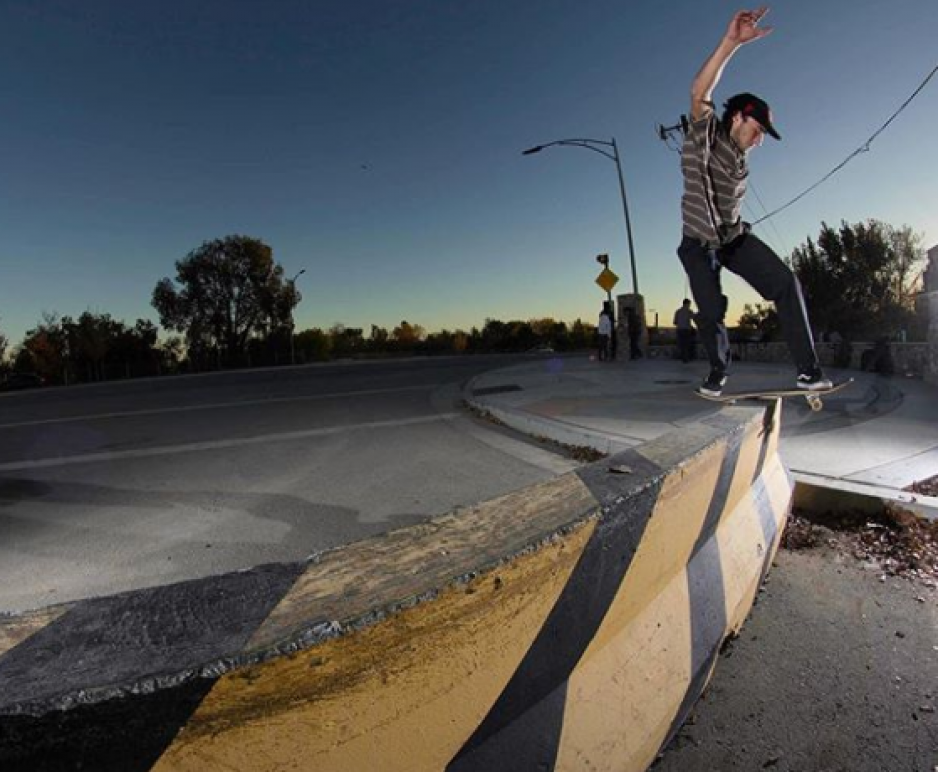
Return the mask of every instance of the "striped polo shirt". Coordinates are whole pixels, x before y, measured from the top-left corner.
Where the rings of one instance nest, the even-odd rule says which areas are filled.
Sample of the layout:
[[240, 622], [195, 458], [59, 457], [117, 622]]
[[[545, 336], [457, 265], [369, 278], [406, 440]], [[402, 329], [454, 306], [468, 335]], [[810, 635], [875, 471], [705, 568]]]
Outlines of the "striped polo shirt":
[[741, 219], [740, 214], [747, 187], [748, 169], [746, 154], [738, 148], [712, 110], [699, 120], [691, 122], [682, 146], [682, 170], [684, 181], [682, 204], [683, 234], [700, 240], [712, 248], [728, 243], [743, 233], [746, 227]]

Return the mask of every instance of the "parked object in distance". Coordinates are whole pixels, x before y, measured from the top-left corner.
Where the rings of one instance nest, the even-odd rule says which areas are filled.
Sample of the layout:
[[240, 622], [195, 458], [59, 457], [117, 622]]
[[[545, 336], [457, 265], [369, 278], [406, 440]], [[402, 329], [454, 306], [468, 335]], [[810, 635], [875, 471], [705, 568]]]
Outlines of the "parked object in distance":
[[39, 387], [43, 385], [44, 381], [39, 375], [32, 373], [12, 373], [4, 379], [0, 381], [0, 391], [13, 391]]

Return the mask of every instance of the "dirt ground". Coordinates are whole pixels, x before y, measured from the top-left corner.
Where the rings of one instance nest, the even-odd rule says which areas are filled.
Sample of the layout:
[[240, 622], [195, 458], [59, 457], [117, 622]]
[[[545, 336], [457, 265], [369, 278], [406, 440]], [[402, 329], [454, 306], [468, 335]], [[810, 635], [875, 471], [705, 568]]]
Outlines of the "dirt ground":
[[711, 683], [690, 718], [652, 769], [656, 772], [719, 772], [771, 770], [775, 772], [938, 772], [938, 526], [925, 526], [895, 511], [875, 520], [849, 517], [818, 525], [794, 516], [773, 569], [740, 636], [724, 648]]

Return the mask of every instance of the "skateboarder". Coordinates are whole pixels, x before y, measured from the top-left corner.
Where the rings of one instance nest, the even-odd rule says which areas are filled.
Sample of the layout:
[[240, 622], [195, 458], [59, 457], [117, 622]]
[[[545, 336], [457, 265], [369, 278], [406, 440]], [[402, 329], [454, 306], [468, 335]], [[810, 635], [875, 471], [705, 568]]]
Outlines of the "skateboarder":
[[761, 145], [765, 134], [780, 140], [767, 102], [746, 92], [729, 98], [721, 119], [716, 116], [712, 95], [726, 65], [741, 46], [769, 35], [771, 29], [757, 26], [768, 10], [764, 7], [753, 11], [736, 12], [719, 44], [694, 78], [691, 90], [691, 120], [682, 148], [683, 195], [682, 200], [683, 239], [677, 250], [698, 308], [697, 325], [710, 362], [710, 373], [698, 389], [703, 395], [720, 396], [726, 380], [730, 357], [725, 318], [728, 300], [721, 292], [720, 271], [724, 267], [741, 277], [765, 298], [775, 303], [786, 342], [797, 369], [796, 386], [805, 390], [822, 390], [832, 387], [819, 366], [801, 289], [795, 275], [768, 246], [750, 232], [750, 225], [739, 216], [747, 188], [749, 151]]

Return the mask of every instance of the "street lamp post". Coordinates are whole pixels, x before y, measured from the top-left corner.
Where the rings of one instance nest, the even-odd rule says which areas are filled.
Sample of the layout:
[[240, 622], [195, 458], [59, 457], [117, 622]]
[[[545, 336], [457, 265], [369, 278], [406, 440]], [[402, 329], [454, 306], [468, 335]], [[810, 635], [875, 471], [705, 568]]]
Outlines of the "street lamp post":
[[[291, 303], [290, 314], [290, 344], [291, 364], [296, 365], [295, 357], [294, 338], [295, 324], [293, 310], [295, 305]], [[301, 269], [290, 281], [293, 291], [294, 297], [296, 293], [296, 281], [300, 276], [306, 272], [306, 269]]]
[[[581, 138], [555, 141], [543, 145], [539, 145], [522, 151], [522, 155], [530, 155], [555, 145], [580, 147], [594, 151], [613, 161], [616, 166], [626, 225], [632, 277], [632, 288], [635, 295], [639, 294], [637, 274], [631, 225], [624, 180], [619, 156], [616, 143], [614, 138], [608, 142], [601, 140]], [[605, 148], [610, 148], [611, 152]]]

